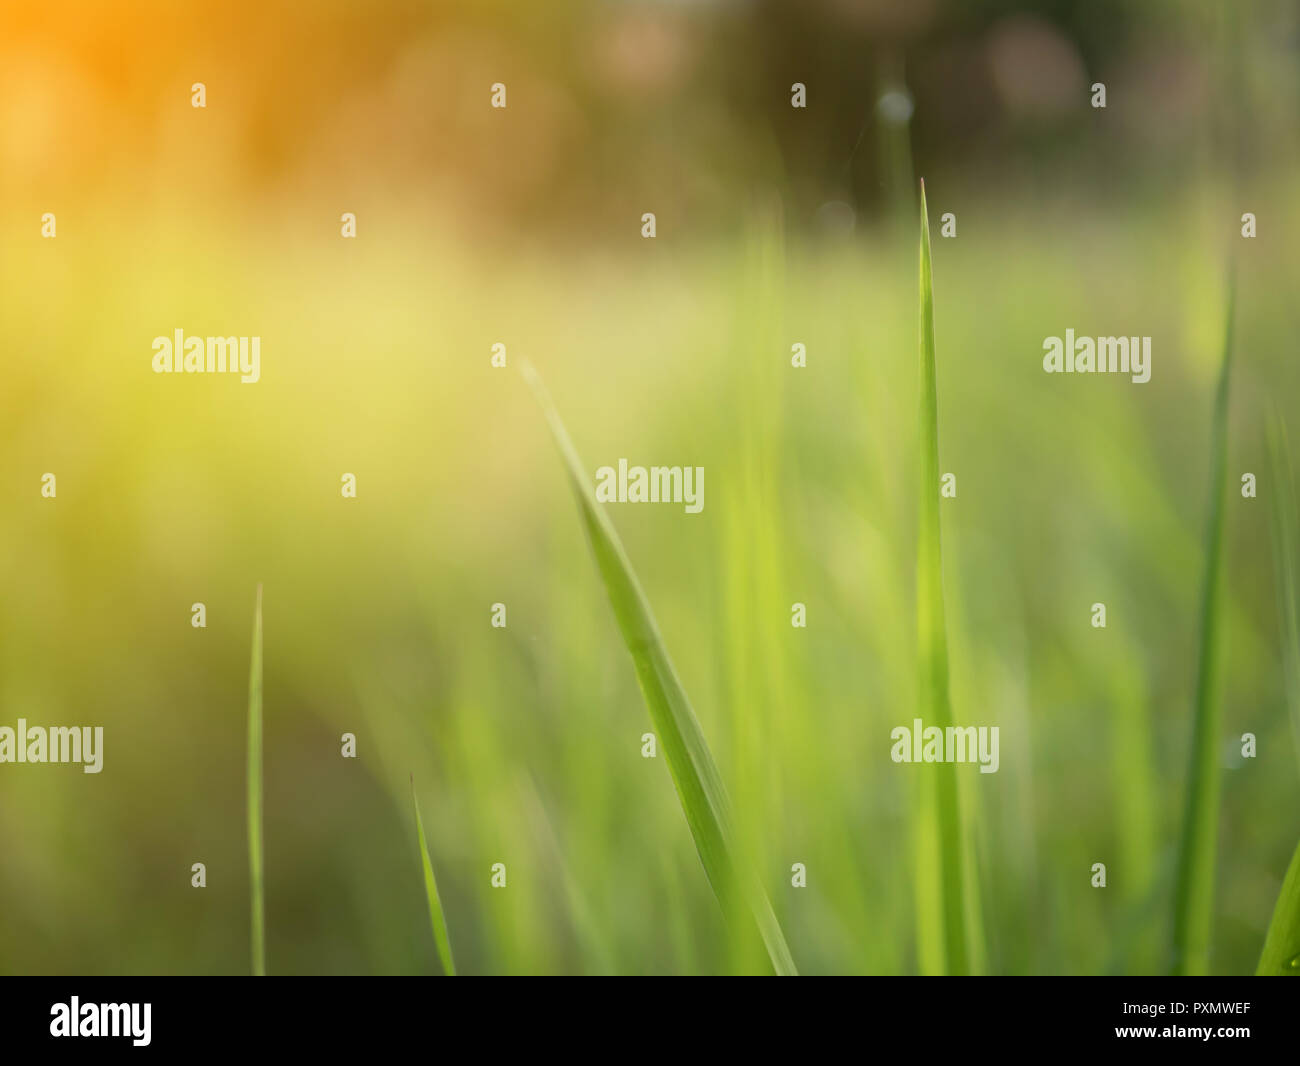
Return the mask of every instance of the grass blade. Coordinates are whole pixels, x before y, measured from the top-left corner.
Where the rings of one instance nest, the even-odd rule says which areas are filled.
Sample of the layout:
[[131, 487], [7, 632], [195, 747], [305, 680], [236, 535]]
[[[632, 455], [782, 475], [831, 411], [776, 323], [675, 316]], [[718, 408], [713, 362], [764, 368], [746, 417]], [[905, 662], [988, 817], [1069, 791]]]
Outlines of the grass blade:
[[597, 502], [584, 468], [543, 384], [530, 365], [524, 364], [523, 373], [541, 405], [567, 471], [594, 557], [625, 643], [631, 655], [653, 726], [660, 738], [678, 798], [708, 878], [728, 920], [737, 928], [749, 926], [759, 935], [777, 975], [793, 975], [797, 972], [778, 921], [766, 896], [748, 864], [740, 858], [728, 797], [697, 719], [674, 668], [636, 575], [611, 521]]
[[1300, 976], [1300, 845], [1298, 845], [1291, 859], [1266, 936], [1265, 942], [1256, 971], [1256, 976]]
[[1300, 611], [1297, 607], [1297, 589], [1295, 563], [1298, 545], [1296, 528], [1297, 506], [1285, 422], [1275, 408], [1271, 411], [1266, 431], [1270, 465], [1270, 514], [1278, 608], [1280, 617], [1285, 695], [1298, 759], [1300, 759]]
[[424, 883], [433, 933], [439, 957], [444, 973], [449, 976], [455, 976], [456, 972], [445, 919], [428, 848], [412, 774], [411, 781], [411, 791], [423, 870]]
[[[917, 604], [919, 687], [919, 712], [926, 725], [946, 729], [953, 724], [949, 695], [947, 638], [945, 622], [940, 524], [940, 476], [938, 458], [937, 381], [934, 327], [930, 237], [924, 185], [921, 181], [919, 280], [920, 443], [917, 575]], [[937, 871], [933, 855], [920, 857], [918, 873], [918, 921], [923, 928], [936, 922], [942, 933], [942, 972], [965, 974], [971, 971], [971, 943], [967, 920], [962, 824], [955, 765], [941, 762], [921, 766], [923, 792], [921, 806], [923, 829], [919, 852], [938, 850]], [[917, 939], [925, 941], [928, 929], [920, 928]]]
[[1222, 702], [1220, 690], [1221, 656], [1220, 623], [1222, 588], [1222, 560], [1227, 489], [1227, 425], [1236, 283], [1230, 281], [1222, 360], [1218, 379], [1211, 431], [1211, 470], [1205, 558], [1202, 580], [1198, 664], [1192, 744], [1175, 888], [1173, 962], [1175, 973], [1196, 975], [1208, 973], [1214, 886], [1220, 782], [1219, 747]]
[[[1297, 609], [1295, 560], [1297, 556], [1296, 499], [1285, 422], [1274, 407], [1265, 428], [1270, 462], [1270, 518], [1281, 629], [1285, 695], [1297, 751], [1300, 757], [1300, 613]], [[1287, 870], [1256, 971], [1259, 976], [1300, 975], [1300, 849], [1298, 845]]]
[[247, 782], [248, 827], [252, 922], [252, 966], [254, 976], [265, 976], [262, 810], [262, 779], [263, 745], [262, 737], [263, 661], [262, 585], [257, 586], [249, 687]]

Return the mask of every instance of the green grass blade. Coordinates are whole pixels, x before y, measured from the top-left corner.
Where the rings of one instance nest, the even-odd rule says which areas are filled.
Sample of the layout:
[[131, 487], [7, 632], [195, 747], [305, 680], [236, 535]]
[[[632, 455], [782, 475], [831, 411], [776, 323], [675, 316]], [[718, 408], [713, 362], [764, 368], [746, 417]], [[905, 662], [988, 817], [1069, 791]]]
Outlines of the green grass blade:
[[1266, 427], [1267, 445], [1270, 461], [1270, 518], [1277, 598], [1281, 630], [1284, 689], [1298, 759], [1300, 759], [1300, 611], [1297, 607], [1296, 558], [1298, 545], [1296, 528], [1297, 514], [1295, 490], [1285, 423], [1274, 407]]
[[1220, 689], [1223, 546], [1227, 487], [1227, 434], [1233, 322], [1235, 310], [1235, 283], [1230, 282], [1223, 351], [1211, 427], [1211, 469], [1206, 545], [1201, 591], [1199, 646], [1193, 734], [1175, 888], [1173, 962], [1175, 973], [1195, 975], [1208, 973], [1213, 902], [1220, 787], [1219, 753], [1222, 704]]
[[[1285, 694], [1298, 756], [1300, 752], [1300, 615], [1298, 611], [1295, 560], [1297, 556], [1296, 497], [1285, 423], [1274, 407], [1265, 428], [1270, 464], [1270, 517], [1281, 631]], [[1259, 976], [1300, 975], [1300, 848], [1298, 844], [1285, 876], [1256, 971]]]
[[[940, 528], [940, 477], [938, 455], [937, 376], [935, 348], [930, 236], [924, 186], [921, 182], [919, 280], [920, 302], [919, 352], [920, 372], [920, 440], [917, 581], [917, 605], [920, 715], [926, 725], [947, 729], [952, 723], [949, 689]], [[937, 837], [928, 824], [918, 836], [933, 840], [928, 850], [938, 847], [938, 862], [921, 863], [918, 873], [918, 921], [924, 925], [936, 919], [942, 932], [943, 971], [966, 975], [971, 969], [971, 945], [967, 919], [962, 823], [955, 764], [935, 763], [917, 768], [924, 775], [921, 817], [926, 822], [937, 822]]]
[[1300, 976], [1300, 845], [1298, 845], [1289, 864], [1268, 930], [1256, 972], [1256, 976]]
[[625, 643], [631, 655], [646, 705], [662, 746], [679, 800], [703, 866], [726, 917], [739, 929], [751, 924], [763, 943], [777, 975], [794, 975], [797, 971], [771, 905], [748, 864], [740, 858], [727, 794], [697, 719], [674, 668], [636, 575], [611, 521], [596, 500], [584, 468], [543, 384], [529, 364], [522, 371], [541, 405], [566, 468], [595, 559]]
[[262, 810], [262, 786], [263, 742], [262, 738], [263, 658], [262, 585], [257, 586], [249, 687], [247, 778], [248, 833], [252, 921], [251, 926], [253, 975], [265, 976]]
[[424, 884], [432, 929], [439, 957], [445, 974], [454, 977], [456, 972], [446, 923], [428, 848], [417, 796], [412, 774], [411, 781], [411, 791], [423, 870]]

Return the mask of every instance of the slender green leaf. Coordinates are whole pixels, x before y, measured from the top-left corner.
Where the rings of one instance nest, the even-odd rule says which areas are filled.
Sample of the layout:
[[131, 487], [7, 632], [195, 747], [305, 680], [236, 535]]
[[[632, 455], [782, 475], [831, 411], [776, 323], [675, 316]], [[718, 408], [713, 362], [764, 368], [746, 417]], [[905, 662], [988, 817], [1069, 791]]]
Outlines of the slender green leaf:
[[740, 857], [729, 800], [699, 724], [670, 659], [642, 589], [611, 521], [597, 502], [581, 461], [543, 384], [530, 365], [523, 364], [523, 373], [542, 407], [570, 479], [590, 545], [621, 632], [632, 659], [653, 726], [659, 736], [679, 800], [705, 870], [726, 917], [737, 927], [752, 926], [764, 945], [776, 973], [790, 976], [797, 972], [778, 921], [750, 865]]
[[[1268, 488], [1278, 607], [1280, 617], [1285, 694], [1298, 756], [1300, 752], [1300, 615], [1298, 611], [1295, 561], [1297, 556], [1296, 497], [1285, 423], [1274, 407], [1266, 427], [1271, 476]], [[1287, 869], [1256, 972], [1260, 976], [1300, 976], [1300, 848], [1299, 844]]]
[[252, 965], [254, 976], [265, 976], [262, 810], [263, 774], [262, 706], [263, 702], [263, 654], [262, 587], [260, 582], [257, 587], [249, 686], [247, 773], [248, 832], [252, 919]]
[[1211, 469], [1206, 544], [1201, 590], [1198, 664], [1192, 744], [1175, 888], [1173, 960], [1174, 972], [1191, 975], [1208, 974], [1211, 934], [1220, 789], [1219, 751], [1222, 702], [1220, 689], [1223, 546], [1227, 487], [1227, 448], [1229, 391], [1236, 284], [1230, 281], [1223, 349], [1211, 427]]
[[1270, 924], [1256, 972], [1256, 976], [1300, 976], [1300, 845], [1298, 845], [1289, 864]]
[[432, 929], [440, 961], [445, 975], [455, 976], [456, 972], [446, 923], [428, 848], [415, 787], [412, 774], [411, 781], [411, 791], [423, 870], [424, 884]]
[[1300, 758], [1300, 611], [1297, 607], [1296, 563], [1298, 543], [1296, 527], [1297, 516], [1296, 497], [1285, 423], [1275, 407], [1271, 412], [1266, 431], [1271, 475], [1268, 491], [1275, 572], [1275, 583], [1281, 630], [1284, 688], [1298, 760]]
[[[950, 704], [940, 525], [940, 478], [938, 454], [937, 372], [935, 347], [930, 235], [924, 185], [921, 181], [919, 281], [920, 305], [919, 346], [920, 382], [919, 497], [917, 571], [919, 710], [925, 725], [947, 729], [953, 722]], [[955, 764], [937, 763], [923, 767], [921, 816], [917, 885], [919, 937], [925, 943], [932, 923], [942, 930], [942, 972], [965, 974], [972, 970], [971, 930], [965, 890], [966, 863], [963, 853], [963, 831]]]

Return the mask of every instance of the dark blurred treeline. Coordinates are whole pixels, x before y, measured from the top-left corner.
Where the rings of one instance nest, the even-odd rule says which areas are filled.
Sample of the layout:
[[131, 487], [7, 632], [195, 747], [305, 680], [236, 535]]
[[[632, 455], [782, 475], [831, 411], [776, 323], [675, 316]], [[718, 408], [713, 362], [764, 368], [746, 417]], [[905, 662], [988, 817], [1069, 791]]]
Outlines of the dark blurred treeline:
[[[1207, 165], [1241, 176], [1294, 154], [1300, 84], [1296, 61], [1300, 19], [1288, 0], [812, 0], [802, 3], [767, 0], [577, 0], [533, 4], [498, 0], [323, 2], [242, 0], [204, 8], [151, 0], [98, 9], [58, 0], [7, 6], [0, 56], [0, 104], [11, 128], [0, 170], [57, 179], [74, 166], [110, 173], [116, 163], [188, 152], [197, 183], [250, 182], [268, 196], [382, 203], [386, 196], [417, 194], [464, 226], [591, 236], [636, 234], [642, 210], [656, 210], [662, 232], [726, 226], [743, 218], [754, 195], [779, 190], [789, 224], [843, 229], [886, 212], [919, 171], [1013, 194], [1036, 183], [1158, 183]], [[199, 128], [188, 108], [193, 81], [208, 85], [209, 103]], [[507, 109], [489, 108], [490, 86], [507, 85]], [[1094, 82], [1106, 84], [1106, 110], [1089, 106]], [[807, 108], [791, 107], [791, 86], [806, 85]]]

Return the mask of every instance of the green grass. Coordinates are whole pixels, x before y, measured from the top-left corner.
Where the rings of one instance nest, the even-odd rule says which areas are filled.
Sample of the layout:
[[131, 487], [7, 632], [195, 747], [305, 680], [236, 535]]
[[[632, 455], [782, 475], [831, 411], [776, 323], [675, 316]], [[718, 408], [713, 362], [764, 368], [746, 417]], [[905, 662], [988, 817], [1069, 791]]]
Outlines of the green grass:
[[1289, 864], [1268, 931], [1256, 971], [1256, 976], [1300, 976], [1300, 845], [1298, 845]]
[[1199, 645], [1193, 732], [1175, 887], [1173, 939], [1173, 970], [1181, 975], [1208, 974], [1210, 949], [1220, 788], [1219, 751], [1222, 710], [1221, 687], [1221, 636], [1223, 548], [1227, 486], [1227, 456], [1229, 389], [1235, 307], [1235, 283], [1230, 281], [1222, 354], [1211, 427], [1210, 486], [1200, 604]]
[[[917, 555], [917, 606], [919, 686], [919, 714], [926, 726], [945, 728], [953, 724], [949, 693], [949, 667], [944, 602], [940, 515], [940, 477], [938, 449], [937, 369], [935, 347], [931, 250], [925, 190], [922, 181], [920, 205], [919, 330], [920, 408]], [[971, 973], [973, 957], [965, 881], [967, 871], [956, 767], [946, 763], [917, 766], [922, 778], [918, 840], [917, 899], [918, 938], [924, 970], [955, 974]], [[933, 930], [940, 931], [939, 942], [925, 947]]]
[[[1274, 407], [1266, 425], [1266, 441], [1270, 464], [1268, 491], [1283, 665], [1284, 691], [1298, 758], [1300, 754], [1300, 623], [1297, 610], [1295, 559], [1297, 548], [1296, 523], [1296, 499], [1285, 422]], [[1298, 844], [1286, 872], [1256, 971], [1259, 976], [1300, 976], [1300, 848]]]
[[424, 886], [432, 929], [441, 965], [446, 975], [455, 976], [456, 972], [445, 918], [431, 861], [417, 795], [412, 774], [411, 779], [411, 792], [423, 871]]
[[540, 403], [565, 466], [596, 563], [627, 648], [632, 657], [641, 690], [665, 757], [682, 809], [706, 873], [730, 926], [758, 936], [777, 975], [797, 974], [785, 937], [758, 879], [740, 852], [729, 799], [698, 721], [669, 656], [640, 584], [611, 521], [597, 502], [585, 470], [543, 383], [529, 364], [523, 364], [523, 374]]
[[263, 739], [262, 735], [263, 687], [263, 654], [262, 587], [260, 582], [257, 587], [250, 670], [247, 760], [247, 801], [251, 911], [251, 946], [253, 975], [262, 976], [266, 974], [265, 957], [262, 812]]
[[[275, 973], [440, 972], [414, 850], [408, 772], [413, 770], [459, 973], [605, 973], [598, 942], [621, 973], [715, 973], [760, 969], [731, 942], [662, 761], [640, 759], [637, 739], [652, 729], [560, 464], [530, 392], [474, 355], [486, 322], [541, 368], [592, 476], [599, 455], [710, 465], [705, 513], [679, 523], [676, 508], [604, 506], [632, 559], [731, 798], [744, 855], [753, 857], [801, 973], [901, 974], [917, 970], [913, 808], [922, 773], [890, 762], [882, 737], [917, 714], [918, 198], [904, 250], [864, 223], [850, 240], [812, 243], [787, 219], [784, 250], [761, 239], [706, 248], [638, 242], [627, 259], [477, 257], [469, 249], [385, 248], [372, 282], [398, 337], [425, 337], [431, 281], [454, 360], [430, 360], [422, 343], [392, 345], [390, 373], [360, 375], [342, 353], [373, 346], [372, 323], [334, 299], [338, 263], [245, 233], [260, 270], [247, 279], [233, 250], [184, 214], [134, 244], [113, 227], [79, 250], [107, 287], [104, 305], [129, 309], [140, 272], [168, 306], [237, 278], [240, 300], [283, 282], [286, 306], [312, 313], [268, 319], [265, 332], [307, 326], [329, 386], [304, 408], [292, 374], [233, 389], [278, 413], [235, 433], [211, 412], [209, 391], [158, 378], [169, 403], [133, 391], [112, 409], [51, 402], [68, 433], [66, 458], [48, 457], [44, 422], [10, 418], [0, 436], [20, 461], [59, 471], [59, 501], [33, 498], [0, 526], [9, 602], [40, 607], [33, 625], [11, 610], [0, 632], [0, 674], [13, 716], [60, 721], [60, 707], [98, 706], [111, 686], [151, 749], [111, 744], [89, 808], [44, 772], [0, 772], [0, 802], [38, 820], [8, 841], [5, 970], [250, 972], [249, 884], [215, 874], [212, 859], [249, 857], [238, 776], [248, 745], [224, 686], [194, 683], [249, 661], [251, 619], [237, 619], [247, 572], [278, 590], [263, 711], [266, 935], [271, 901], [318, 900], [276, 911]], [[1193, 184], [1115, 212], [1116, 201], [951, 189], [926, 174], [926, 197], [962, 218], [955, 241], [931, 232], [936, 357], [942, 355], [939, 471], [956, 470], [961, 495], [939, 501], [953, 724], [1001, 723], [1002, 768], [992, 776], [958, 765], [965, 856], [977, 855], [987, 971], [1010, 974], [1148, 973], [1169, 968], [1175, 865], [1190, 748], [1210, 429], [1227, 295], [1194, 219], [1215, 190]], [[1265, 543], [1272, 490], [1251, 397], [1275, 396], [1295, 438], [1300, 364], [1286, 356], [1300, 266], [1277, 239], [1251, 242], [1235, 320], [1225, 573], [1222, 744], [1251, 727], [1261, 756], [1223, 774], [1212, 970], [1252, 974], [1300, 826], [1291, 815], [1298, 765], [1286, 748], [1274, 559]], [[97, 916], [65, 907], [63, 937], [44, 936], [40, 905], [66, 888], [67, 871], [50, 857], [70, 814], [89, 818], [82, 863], [115, 870], [114, 833], [163, 793], [177, 808], [140, 842], [142, 870], [206, 858], [211, 893], [234, 889], [234, 914], [164, 878], [107, 878]], [[1032, 343], [1072, 322], [1109, 333], [1138, 309], [1159, 346], [1153, 383], [1045, 378]], [[55, 397], [96, 376], [96, 320], [67, 317], [67, 359], [34, 362], [24, 387]], [[28, 277], [10, 262], [9, 339], [39, 350], [52, 268]], [[139, 596], [140, 585], [237, 591], [233, 627], [218, 606], [204, 631], [168, 618], [165, 597]], [[589, 935], [519, 789], [530, 775], [591, 913]], [[334, 481], [296, 475], [338, 449], [337, 468], [383, 471], [382, 497], [339, 503]], [[161, 508], [156, 487], [179, 438], [204, 457]], [[510, 889], [456, 892], [452, 861], [468, 872], [509, 860]], [[161, 932], [123, 958], [120, 918], [146, 905]], [[196, 550], [195, 528], [231, 502], [220, 551]], [[214, 251], [181, 280], [152, 267], [199, 244]], [[1259, 199], [1286, 205], [1300, 169], [1261, 183]], [[74, 484], [86, 513], [120, 514], [101, 528], [62, 516]], [[1109, 255], [1141, 233], [1143, 268], [1117, 270]], [[1233, 483], [1258, 452], [1259, 500], [1242, 500]], [[1092, 632], [1078, 604], [1106, 600], [1111, 629]], [[340, 760], [333, 738], [362, 726], [360, 760]], [[1089, 889], [1086, 864], [1109, 857], [1107, 890]], [[487, 626], [486, 604], [509, 601], [509, 629]], [[809, 604], [809, 629], [789, 628], [793, 600]], [[789, 863], [807, 863], [808, 888], [790, 888]], [[1005, 272], [987, 286], [987, 254], [995, 245]], [[792, 342], [808, 343], [809, 366], [789, 366]], [[755, 733], [749, 698], [762, 699], [766, 734]], [[154, 648], [140, 670], [139, 634]], [[1145, 754], [1124, 729], [1149, 735]]]
[[1267, 491], [1270, 499], [1270, 518], [1282, 652], [1284, 689], [1297, 756], [1300, 761], [1300, 612], [1297, 608], [1297, 591], [1295, 561], [1297, 557], [1296, 500], [1285, 422], [1274, 408], [1266, 427], [1267, 446], [1270, 462], [1270, 479]]

